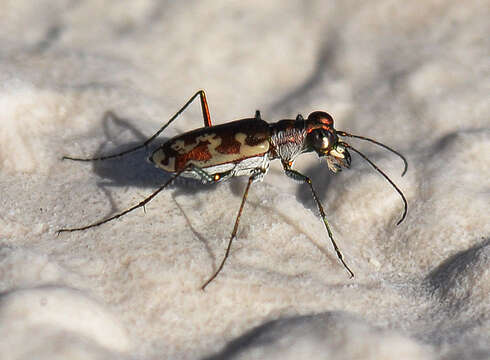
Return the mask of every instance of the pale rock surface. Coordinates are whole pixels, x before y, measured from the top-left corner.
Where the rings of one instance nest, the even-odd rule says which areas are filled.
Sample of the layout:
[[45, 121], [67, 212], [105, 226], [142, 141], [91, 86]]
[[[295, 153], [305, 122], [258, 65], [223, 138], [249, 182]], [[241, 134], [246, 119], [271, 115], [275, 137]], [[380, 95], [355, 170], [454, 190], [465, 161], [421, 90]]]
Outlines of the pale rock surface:
[[[1, 1], [0, 58], [0, 359], [406, 359], [477, 360], [490, 358], [490, 202], [489, 1], [266, 1], [40, 1]], [[401, 151], [409, 160], [409, 172], [401, 179], [402, 161], [377, 146], [352, 139], [346, 139], [376, 162], [404, 192], [410, 205], [406, 221], [396, 227], [403, 206], [395, 190], [354, 153], [352, 168], [334, 176], [313, 156], [303, 155], [294, 166], [312, 177], [339, 245], [357, 277], [350, 279], [335, 257], [308, 189], [287, 179], [276, 163], [263, 182], [252, 186], [231, 255], [219, 277], [203, 292], [199, 288], [220, 262], [239, 206], [246, 178], [207, 187], [180, 181], [142, 208], [119, 220], [84, 232], [56, 234], [58, 228], [86, 225], [137, 203], [169, 178], [145, 160], [153, 147], [115, 160], [91, 164], [61, 161], [61, 155], [89, 156], [130, 148], [152, 134], [200, 87], [206, 90], [214, 124], [252, 116], [257, 108], [271, 122], [321, 109], [334, 115], [336, 128], [374, 138]], [[196, 103], [162, 135], [163, 139], [203, 125], [199, 107]], [[112, 109], [117, 117], [103, 114]]]

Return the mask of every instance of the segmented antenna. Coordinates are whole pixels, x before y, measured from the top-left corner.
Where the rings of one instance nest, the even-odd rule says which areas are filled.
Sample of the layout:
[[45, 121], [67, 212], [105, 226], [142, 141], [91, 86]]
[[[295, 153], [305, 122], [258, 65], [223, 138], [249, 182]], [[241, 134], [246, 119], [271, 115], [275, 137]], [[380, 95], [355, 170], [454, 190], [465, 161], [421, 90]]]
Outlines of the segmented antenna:
[[[345, 147], [350, 149], [357, 153], [373, 167], [377, 171], [385, 178], [400, 195], [404, 203], [404, 210], [403, 214], [401, 218], [397, 223], [398, 226], [405, 218], [407, 213], [408, 206], [407, 201], [403, 193], [387, 175], [373, 162], [365, 155], [350, 145], [346, 143], [342, 143]], [[406, 162], [405, 158], [401, 155], [386, 146], [374, 141], [373, 142], [381, 145], [392, 151], [397, 154]], [[369, 138], [368, 141], [372, 141]], [[355, 135], [351, 137], [356, 137]], [[404, 172], [405, 174], [406, 167]]]
[[[371, 142], [375, 144], [388, 150], [397, 155], [403, 160], [404, 164], [404, 169], [401, 175], [402, 176], [404, 176], [406, 172], [408, 167], [408, 163], [406, 159], [402, 154], [388, 146], [377, 141], [373, 139], [362, 136], [355, 135], [342, 131], [336, 131], [336, 134], [340, 135], [340, 136], [356, 138]], [[352, 149], [356, 152], [358, 150]]]

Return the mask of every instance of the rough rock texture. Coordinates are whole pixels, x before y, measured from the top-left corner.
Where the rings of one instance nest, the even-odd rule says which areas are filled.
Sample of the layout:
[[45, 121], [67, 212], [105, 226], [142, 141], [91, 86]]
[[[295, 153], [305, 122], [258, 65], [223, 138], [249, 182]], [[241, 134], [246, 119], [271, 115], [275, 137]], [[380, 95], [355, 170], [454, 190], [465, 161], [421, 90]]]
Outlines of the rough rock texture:
[[[1, 1], [0, 54], [0, 351], [3, 359], [412, 359], [490, 359], [490, 220], [490, 132], [489, 1], [244, 1], [39, 1]], [[399, 150], [409, 159], [409, 172], [401, 179], [402, 162], [380, 147], [354, 139], [346, 139], [378, 164], [404, 192], [410, 205], [406, 221], [396, 227], [403, 206], [398, 195], [367, 163], [353, 153], [352, 169], [333, 176], [315, 156], [303, 155], [295, 167], [311, 177], [325, 207], [338, 243], [357, 277], [351, 280], [336, 259], [308, 189], [287, 179], [276, 163], [263, 182], [252, 186], [231, 255], [219, 277], [204, 292], [198, 289], [220, 263], [239, 206], [246, 178], [207, 187], [180, 181], [142, 208], [118, 220], [88, 231], [56, 234], [58, 228], [86, 225], [137, 203], [169, 178], [144, 160], [155, 146], [115, 160], [95, 163], [61, 162], [61, 155], [88, 156], [128, 149], [152, 134], [200, 87], [206, 90], [214, 124], [252, 116], [257, 108], [271, 122], [321, 109], [334, 115], [336, 128], [376, 139]], [[196, 103], [162, 135], [163, 139], [203, 125], [199, 107]], [[110, 109], [117, 116], [103, 116]]]

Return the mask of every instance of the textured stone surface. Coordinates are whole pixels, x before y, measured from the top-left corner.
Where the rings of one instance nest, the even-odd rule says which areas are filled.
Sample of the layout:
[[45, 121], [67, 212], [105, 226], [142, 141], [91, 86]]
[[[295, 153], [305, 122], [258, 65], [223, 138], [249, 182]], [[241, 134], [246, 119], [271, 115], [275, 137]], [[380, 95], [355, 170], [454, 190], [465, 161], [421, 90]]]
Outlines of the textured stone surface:
[[[431, 1], [402, 3], [383, 0], [368, 2], [284, 1], [188, 1], [184, 2], [36, 1], [1, 2], [0, 49], [0, 352], [5, 359], [125, 358], [160, 359], [485, 359], [490, 357], [489, 285], [490, 219], [490, 137], [488, 1]], [[325, 163], [305, 154], [295, 166], [311, 177], [325, 208], [338, 243], [356, 276], [351, 280], [336, 259], [308, 189], [287, 179], [276, 163], [263, 182], [252, 186], [231, 255], [222, 273], [203, 293], [199, 288], [220, 262], [239, 206], [246, 178], [208, 187], [180, 182], [145, 206], [119, 220], [89, 231], [56, 235], [58, 228], [85, 225], [137, 203], [169, 178], [144, 160], [151, 149], [101, 163], [78, 163], [60, 160], [62, 155], [88, 156], [121, 150], [136, 145], [152, 134], [200, 87], [206, 90], [214, 124], [252, 116], [257, 108], [271, 122], [321, 109], [332, 114], [338, 129], [374, 138], [401, 151], [409, 160], [409, 172], [401, 179], [402, 161], [375, 145], [347, 139], [377, 163], [405, 193], [409, 202], [408, 218], [396, 227], [403, 206], [395, 190], [354, 153], [352, 169], [331, 176]], [[199, 105], [194, 105], [162, 135], [163, 139], [203, 125]], [[112, 109], [118, 117], [103, 116]]]

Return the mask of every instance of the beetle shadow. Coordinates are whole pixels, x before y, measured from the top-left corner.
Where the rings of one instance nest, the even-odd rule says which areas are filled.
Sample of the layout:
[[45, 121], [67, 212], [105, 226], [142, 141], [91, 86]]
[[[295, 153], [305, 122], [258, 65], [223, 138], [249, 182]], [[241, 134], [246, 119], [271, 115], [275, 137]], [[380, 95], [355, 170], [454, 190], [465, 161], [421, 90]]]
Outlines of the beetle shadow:
[[[311, 180], [314, 188], [322, 205], [328, 213], [325, 202], [327, 192], [332, 185], [333, 181], [341, 181], [342, 174], [334, 174], [330, 172], [326, 163], [323, 160], [315, 165], [310, 166], [301, 173], [306, 174]], [[318, 209], [313, 197], [310, 189], [307, 184], [298, 184], [296, 190], [296, 198], [306, 207], [319, 216]]]
[[[116, 204], [112, 196], [110, 188], [133, 187], [148, 190], [147, 197], [160, 186], [169, 180], [173, 175], [154, 166], [148, 159], [151, 153], [169, 139], [168, 137], [160, 137], [149, 144], [147, 148], [143, 148], [119, 157], [103, 160], [90, 161], [94, 173], [99, 179], [96, 184], [105, 194], [112, 207], [106, 216], [111, 216], [121, 210]], [[91, 156], [93, 157], [117, 154], [142, 144], [153, 134], [147, 136], [131, 125], [136, 121], [117, 116], [114, 112], [109, 111], [104, 114], [101, 120], [105, 140]], [[194, 194], [199, 191], [211, 191], [215, 188], [216, 184], [203, 184], [196, 180], [179, 177], [168, 186], [169, 189], [177, 189], [173, 196]], [[117, 139], [122, 132], [129, 132], [129, 137], [137, 140], [123, 141]], [[91, 137], [91, 133], [81, 137]]]

